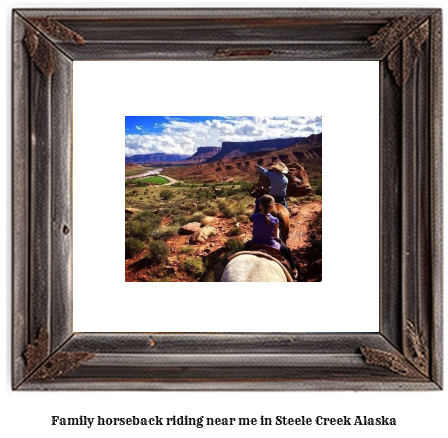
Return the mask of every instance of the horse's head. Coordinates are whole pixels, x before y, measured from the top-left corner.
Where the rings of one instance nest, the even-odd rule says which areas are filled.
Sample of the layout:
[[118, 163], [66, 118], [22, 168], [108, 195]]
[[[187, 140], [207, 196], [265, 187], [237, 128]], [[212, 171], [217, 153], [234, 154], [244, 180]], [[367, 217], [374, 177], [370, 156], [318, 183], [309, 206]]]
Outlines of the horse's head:
[[257, 187], [259, 186], [254, 186], [251, 192], [251, 196], [255, 198], [256, 199], [258, 199], [264, 195], [268, 193], [268, 188], [263, 187], [265, 186]]

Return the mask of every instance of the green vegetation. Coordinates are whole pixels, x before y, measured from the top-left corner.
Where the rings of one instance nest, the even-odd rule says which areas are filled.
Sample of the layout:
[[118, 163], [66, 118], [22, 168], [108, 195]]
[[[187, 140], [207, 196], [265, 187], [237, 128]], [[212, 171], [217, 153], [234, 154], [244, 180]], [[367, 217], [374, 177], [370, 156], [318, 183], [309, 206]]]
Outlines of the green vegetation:
[[139, 240], [135, 238], [131, 237], [125, 239], [125, 259], [128, 259], [133, 257], [143, 250], [144, 248], [144, 243]]
[[161, 217], [154, 213], [150, 211], [146, 210], [146, 211], [139, 212], [126, 222], [125, 229], [125, 233], [126, 237], [132, 237], [139, 240], [144, 242], [150, 237], [152, 232], [160, 225]]
[[191, 216], [186, 217], [187, 223], [192, 222], [202, 222], [200, 221], [204, 218], [205, 214], [199, 211], [197, 211], [190, 215]]
[[225, 247], [226, 249], [226, 253], [228, 256], [241, 251], [243, 250], [245, 243], [245, 239], [244, 239], [240, 237], [230, 238], [226, 243]]
[[218, 208], [215, 206], [207, 206], [203, 211], [204, 214], [208, 216], [217, 216], [219, 212], [219, 208]]
[[315, 194], [319, 196], [322, 196], [322, 179], [310, 179], [310, 184]]
[[163, 199], [168, 200], [174, 197], [175, 194], [174, 191], [173, 191], [169, 189], [165, 189], [160, 192], [160, 197]]
[[230, 229], [228, 233], [229, 236], [237, 236], [243, 233], [243, 229], [239, 227], [234, 227]]
[[183, 246], [179, 249], [179, 253], [182, 254], [190, 254], [194, 252], [194, 247], [190, 246]]
[[203, 264], [202, 259], [198, 258], [188, 258], [183, 262], [182, 267], [184, 271], [192, 275], [197, 278], [201, 276], [205, 271], [205, 268]]
[[168, 183], [169, 181], [165, 178], [155, 175], [157, 176], [150, 176], [135, 180], [132, 180], [138, 183], [144, 183], [146, 186], [146, 183], [150, 183], [156, 185], [162, 185]]
[[125, 231], [126, 236], [131, 237], [139, 240], [143, 242], [147, 240], [150, 236], [152, 231], [158, 225], [148, 222], [141, 222], [137, 220], [130, 220], [126, 222]]
[[169, 226], [161, 226], [154, 229], [151, 233], [151, 237], [154, 239], [158, 240], [162, 240], [172, 236], [177, 235], [179, 229], [179, 225], [173, 225]]
[[200, 222], [202, 227], [206, 226], [211, 225], [215, 222], [215, 218], [210, 216], [205, 216], [207, 217], [202, 218]]
[[162, 241], [151, 241], [149, 246], [150, 253], [146, 257], [149, 261], [153, 263], [160, 264], [166, 261], [170, 250], [168, 245]]
[[227, 218], [231, 218], [240, 215], [245, 214], [247, 209], [247, 204], [243, 202], [239, 201], [237, 202], [233, 202], [223, 210], [223, 216]]
[[[133, 266], [126, 271], [133, 281], [141, 281], [145, 278], [149, 281], [220, 281], [228, 256], [243, 250], [245, 242], [250, 238], [249, 218], [253, 211], [254, 199], [244, 192], [241, 184], [235, 183], [219, 186], [220, 190], [215, 190], [218, 184], [211, 183], [205, 187], [199, 185], [141, 186], [132, 185], [125, 188], [125, 207], [136, 213], [127, 213], [125, 222], [126, 258], [133, 258]], [[178, 236], [179, 227], [190, 222], [199, 222], [204, 225], [209, 224], [218, 229], [218, 237], [210, 239], [210, 244], [189, 245], [189, 236]], [[315, 264], [316, 276], [319, 269], [321, 255], [321, 226], [317, 222], [311, 231], [306, 254], [297, 250], [294, 255], [300, 260], [304, 260], [300, 266]], [[314, 194], [306, 197], [288, 198], [289, 204], [321, 200], [320, 195]], [[312, 180], [313, 190], [321, 190], [322, 179]], [[301, 269], [301, 278], [317, 278], [306, 276], [305, 267]], [[169, 264], [165, 263], [170, 255], [173, 259]]]

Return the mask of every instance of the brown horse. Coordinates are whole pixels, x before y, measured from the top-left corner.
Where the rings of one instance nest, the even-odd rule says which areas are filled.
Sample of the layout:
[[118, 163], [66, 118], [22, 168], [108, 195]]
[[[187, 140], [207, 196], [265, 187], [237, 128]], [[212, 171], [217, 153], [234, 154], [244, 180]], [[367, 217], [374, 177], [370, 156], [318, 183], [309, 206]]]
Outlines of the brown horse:
[[[290, 215], [288, 209], [283, 206], [279, 204], [275, 204], [275, 206], [271, 213], [275, 217], [279, 218], [279, 223], [280, 239], [283, 241], [284, 245], [289, 237], [290, 221]], [[254, 186], [254, 187], [250, 195], [256, 199], [258, 199], [268, 193], [268, 188]]]

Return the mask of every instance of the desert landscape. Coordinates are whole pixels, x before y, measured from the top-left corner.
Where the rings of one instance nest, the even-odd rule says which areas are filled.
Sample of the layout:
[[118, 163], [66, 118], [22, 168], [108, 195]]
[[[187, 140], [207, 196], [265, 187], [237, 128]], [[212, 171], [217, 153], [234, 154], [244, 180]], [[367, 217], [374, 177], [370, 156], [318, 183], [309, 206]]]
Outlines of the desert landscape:
[[181, 154], [141, 154], [125, 157], [125, 278], [127, 282], [219, 282], [230, 256], [242, 250], [246, 241], [252, 237], [252, 225], [249, 218], [253, 214], [255, 200], [251, 195], [254, 187], [269, 186], [270, 181], [257, 171], [257, 165], [268, 168], [279, 161], [289, 166], [287, 200], [290, 217], [289, 237], [286, 243], [291, 249], [299, 273], [297, 282], [314, 282], [322, 280], [322, 133], [301, 137], [279, 138], [242, 142], [222, 142], [221, 146], [199, 146], [195, 153], [187, 157]]

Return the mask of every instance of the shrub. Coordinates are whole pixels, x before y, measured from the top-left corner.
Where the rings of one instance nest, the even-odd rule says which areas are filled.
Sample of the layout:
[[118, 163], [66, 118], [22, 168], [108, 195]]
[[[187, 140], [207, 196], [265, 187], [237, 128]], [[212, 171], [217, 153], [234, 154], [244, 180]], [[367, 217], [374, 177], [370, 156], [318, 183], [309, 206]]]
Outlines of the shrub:
[[211, 206], [207, 207], [202, 212], [208, 216], [216, 216], [218, 214], [219, 210], [217, 207], [209, 207]]
[[191, 246], [183, 246], [179, 249], [179, 253], [182, 254], [189, 254], [193, 253], [195, 249]]
[[241, 182], [240, 185], [240, 190], [243, 194], [244, 193], [250, 194], [252, 190], [252, 188], [254, 184], [250, 182]]
[[146, 222], [141, 222], [135, 219], [131, 219], [126, 222], [125, 231], [126, 236], [131, 237], [137, 239], [141, 241], [146, 241], [149, 237], [154, 227], [152, 223]]
[[163, 200], [164, 199], [168, 200], [174, 197], [174, 193], [172, 190], [168, 189], [165, 189], [160, 192], [160, 196]]
[[240, 237], [235, 237], [237, 238], [232, 238], [227, 241], [225, 245], [225, 247], [227, 251], [227, 255], [230, 255], [239, 252], [243, 250], [245, 244], [245, 240], [244, 239]]
[[128, 259], [133, 257], [144, 249], [144, 244], [139, 240], [135, 238], [131, 237], [125, 239], [125, 259]]
[[236, 218], [237, 223], [238, 222], [245, 223], [249, 223], [250, 220], [248, 216], [246, 215], [240, 215], [236, 216]]
[[152, 241], [149, 245], [150, 252], [147, 256], [146, 258], [152, 262], [158, 264], [159, 264], [166, 261], [170, 250], [168, 245], [165, 242], [161, 241]]
[[183, 215], [185, 214], [181, 212], [180, 213], [174, 214], [173, 217], [173, 222], [177, 223], [180, 225], [184, 225], [188, 223], [187, 216]]
[[141, 222], [157, 222], [157, 225], [160, 218], [156, 215], [158, 214], [151, 212], [153, 211], [146, 210], [139, 212], [135, 215], [134, 219]]
[[170, 226], [162, 226], [154, 229], [151, 233], [151, 237], [158, 240], [164, 239], [172, 236], [177, 235], [179, 229], [179, 225], [172, 225]]
[[143, 241], [147, 240], [150, 236], [152, 231], [159, 226], [161, 218], [156, 214], [150, 211], [146, 210], [146, 211], [139, 212], [126, 222], [125, 231], [127, 237], [133, 237]]
[[187, 258], [183, 263], [182, 267], [183, 267], [184, 271], [195, 277], [200, 277], [205, 271], [204, 265], [203, 264], [202, 259], [198, 258]]
[[225, 199], [219, 199], [218, 202], [218, 206], [220, 210], [224, 210], [228, 205], [228, 201]]
[[238, 202], [235, 207], [235, 208], [237, 215], [241, 215], [246, 213], [247, 205], [247, 203], [242, 202]]
[[243, 233], [243, 232], [242, 228], [238, 227], [234, 227], [230, 229], [228, 233], [229, 236], [237, 236]]
[[215, 275], [213, 270], [210, 270], [209, 272], [208, 270], [202, 279], [203, 282], [215, 282]]
[[193, 222], [201, 222], [202, 218], [205, 216], [204, 213], [197, 211], [199, 212], [196, 212], [186, 218], [189, 221], [186, 223]]
[[227, 218], [231, 218], [236, 216], [238, 214], [236, 208], [233, 206], [229, 206], [223, 210], [223, 216]]
[[198, 200], [210, 199], [213, 198], [214, 194], [212, 190], [208, 189], [201, 189], [203, 190], [199, 190], [196, 192], [196, 196]]
[[202, 217], [201, 222], [200, 220], [201, 226], [205, 226], [209, 225], [215, 221], [214, 217], [211, 217], [207, 216], [203, 218]]

